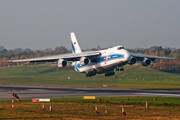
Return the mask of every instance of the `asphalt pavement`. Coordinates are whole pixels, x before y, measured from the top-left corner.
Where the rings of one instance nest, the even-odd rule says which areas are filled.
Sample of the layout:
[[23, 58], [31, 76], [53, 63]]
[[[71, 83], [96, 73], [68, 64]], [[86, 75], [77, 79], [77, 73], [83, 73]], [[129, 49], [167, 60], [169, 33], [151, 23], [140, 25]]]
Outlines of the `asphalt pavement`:
[[13, 93], [11, 92], [17, 93], [20, 98], [23, 99], [43, 98], [53, 98], [72, 97], [77, 97], [90, 96], [103, 97], [130, 96], [142, 96], [161, 97], [173, 97], [180, 98], [180, 90], [152, 90], [134, 89], [119, 89], [101, 88], [83, 88], [65, 87], [55, 87], [37, 86], [25, 86], [7, 85], [1, 85], [0, 88], [0, 100], [7, 100], [12, 98], [11, 94]]

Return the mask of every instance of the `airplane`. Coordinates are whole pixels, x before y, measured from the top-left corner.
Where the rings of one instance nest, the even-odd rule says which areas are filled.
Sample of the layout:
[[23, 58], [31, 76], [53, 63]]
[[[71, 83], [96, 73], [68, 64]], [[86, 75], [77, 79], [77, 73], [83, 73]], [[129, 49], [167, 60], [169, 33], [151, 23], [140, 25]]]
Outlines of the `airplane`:
[[82, 73], [86, 73], [86, 77], [95, 76], [93, 75], [100, 74], [104, 74], [105, 72], [105, 76], [108, 76], [115, 75], [114, 69], [116, 69], [116, 71], [124, 71], [124, 70], [123, 66], [128, 64], [131, 65], [135, 64], [136, 62], [140, 61], [143, 66], [148, 66], [157, 59], [173, 59], [175, 58], [162, 57], [145, 55], [130, 53], [122, 46], [118, 45], [104, 50], [94, 51], [82, 52], [82, 51], [76, 38], [75, 34], [73, 32], [69, 34], [71, 38], [72, 52], [74, 53], [66, 54], [49, 56], [33, 58], [17, 60], [9, 60], [6, 62], [26, 62], [30, 63], [37, 62], [50, 62], [57, 63], [58, 68], [59, 67], [66, 67], [66, 66], [69, 61], [73, 61], [72, 66], [73, 67], [75, 71]]

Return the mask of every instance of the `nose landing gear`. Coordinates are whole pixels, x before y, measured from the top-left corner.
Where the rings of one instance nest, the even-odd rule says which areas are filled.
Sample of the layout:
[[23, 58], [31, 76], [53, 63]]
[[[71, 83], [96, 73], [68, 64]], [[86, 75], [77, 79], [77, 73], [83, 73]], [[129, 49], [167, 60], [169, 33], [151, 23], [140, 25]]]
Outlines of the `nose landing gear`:
[[116, 71], [119, 71], [119, 67], [117, 65], [116, 67]]
[[116, 71], [124, 71], [124, 68], [122, 67], [121, 66], [120, 70], [118, 66], [116, 66]]

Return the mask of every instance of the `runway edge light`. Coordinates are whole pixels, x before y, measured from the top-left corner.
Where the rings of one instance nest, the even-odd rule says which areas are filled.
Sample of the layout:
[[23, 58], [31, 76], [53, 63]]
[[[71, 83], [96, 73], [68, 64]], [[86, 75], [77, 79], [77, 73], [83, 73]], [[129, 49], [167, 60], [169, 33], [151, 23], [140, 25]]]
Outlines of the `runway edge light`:
[[147, 109], [148, 108], [147, 99], [146, 100], [146, 104], [145, 108]]
[[97, 110], [97, 101], [95, 104], [95, 113], [99, 113]]
[[50, 99], [39, 99], [39, 102], [43, 102], [42, 107], [42, 111], [46, 110], [45, 109], [44, 110], [45, 106], [44, 102], [50, 102]]

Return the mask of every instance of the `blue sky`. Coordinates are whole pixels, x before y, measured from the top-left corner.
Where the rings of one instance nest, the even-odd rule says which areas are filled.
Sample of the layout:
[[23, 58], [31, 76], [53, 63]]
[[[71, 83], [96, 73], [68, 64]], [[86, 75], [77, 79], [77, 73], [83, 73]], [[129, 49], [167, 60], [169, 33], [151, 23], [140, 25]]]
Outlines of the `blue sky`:
[[104, 47], [122, 45], [126, 48], [134, 48], [139, 47], [144, 48], [148, 48], [152, 46], [158, 46], [176, 48], [180, 48], [180, 0], [0, 0], [0, 45], [4, 46], [6, 49], [21, 48], [42, 49], [49, 48], [53, 49], [58, 46], [64, 46], [69, 49], [71, 49], [70, 36], [70, 32], [74, 32], [82, 49], [93, 48], [99, 46]]

